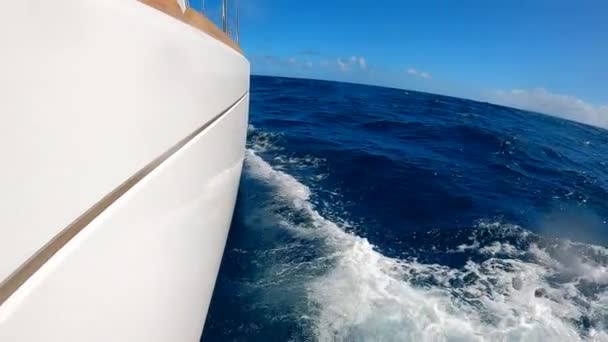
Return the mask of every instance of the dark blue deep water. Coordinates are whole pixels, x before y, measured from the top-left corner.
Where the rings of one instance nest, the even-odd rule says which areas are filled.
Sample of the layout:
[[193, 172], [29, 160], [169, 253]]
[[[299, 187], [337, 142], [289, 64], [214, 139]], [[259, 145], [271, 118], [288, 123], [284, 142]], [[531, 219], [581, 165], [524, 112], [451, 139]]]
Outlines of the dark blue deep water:
[[403, 90], [323, 81], [266, 77], [252, 77], [250, 124], [245, 164], [234, 218], [202, 341], [543, 341], [608, 340], [608, 248], [608, 170], [608, 131], [544, 115], [474, 101]]

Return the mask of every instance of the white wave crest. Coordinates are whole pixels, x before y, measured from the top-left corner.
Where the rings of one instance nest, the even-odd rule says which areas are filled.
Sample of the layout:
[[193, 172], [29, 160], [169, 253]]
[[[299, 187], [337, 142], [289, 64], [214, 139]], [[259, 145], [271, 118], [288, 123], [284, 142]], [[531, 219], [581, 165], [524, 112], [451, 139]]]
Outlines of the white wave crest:
[[[554, 259], [548, 252], [532, 243], [529, 250], [521, 251], [511, 244], [496, 242], [482, 247], [476, 240], [473, 244], [458, 246], [459, 250], [477, 249], [489, 258], [479, 263], [469, 261], [461, 270], [439, 265], [419, 263], [415, 260], [401, 260], [384, 256], [366, 239], [347, 232], [336, 223], [323, 217], [310, 201], [311, 190], [291, 175], [275, 169], [250, 149], [247, 153], [246, 163], [249, 174], [273, 187], [278, 197], [307, 218], [306, 222], [282, 220], [283, 225], [304, 236], [310, 236], [324, 241], [331, 266], [327, 272], [306, 285], [311, 309], [305, 316], [314, 321], [314, 336], [321, 341], [573, 341], [581, 340], [608, 341], [605, 329], [589, 328], [583, 334], [577, 324], [583, 316], [608, 315], [608, 294], [602, 293], [592, 302], [586, 300], [574, 283], [555, 285], [547, 281], [572, 265], [578, 266], [572, 271], [592, 280], [605, 280], [605, 269], [581, 259], [568, 265]], [[524, 261], [514, 258], [495, 258], [499, 256], [529, 255], [532, 260]]]
[[280, 137], [280, 134], [262, 131], [256, 129], [253, 125], [248, 125], [248, 133], [249, 137], [247, 143], [248, 147], [258, 152], [262, 152], [279, 150], [282, 149], [273, 142]]

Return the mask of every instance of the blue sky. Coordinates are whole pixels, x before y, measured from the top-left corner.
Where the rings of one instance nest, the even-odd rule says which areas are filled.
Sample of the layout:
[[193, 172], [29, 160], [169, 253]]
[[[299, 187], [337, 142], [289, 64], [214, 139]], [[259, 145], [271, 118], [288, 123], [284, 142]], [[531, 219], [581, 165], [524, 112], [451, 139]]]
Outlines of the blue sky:
[[403, 1], [240, 0], [241, 14], [241, 45], [251, 62], [253, 74], [275, 75], [325, 79], [391, 86], [482, 100], [557, 114], [599, 125], [608, 125], [608, 63], [608, 1], [515, 0]]

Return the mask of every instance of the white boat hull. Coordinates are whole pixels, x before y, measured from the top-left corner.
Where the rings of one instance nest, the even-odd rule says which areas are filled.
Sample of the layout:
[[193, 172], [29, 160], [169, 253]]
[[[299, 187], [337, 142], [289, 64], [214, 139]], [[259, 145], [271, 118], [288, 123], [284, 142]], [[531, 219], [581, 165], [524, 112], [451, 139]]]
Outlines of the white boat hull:
[[[7, 298], [0, 304], [0, 341], [197, 341], [200, 336], [223, 252], [236, 197], [242, 164], [247, 127], [249, 79], [249, 64], [240, 54], [200, 31], [135, 1], [115, 0], [32, 0], [0, 4], [0, 41], [5, 45], [0, 60], [0, 112], [4, 121], [0, 142], [0, 152], [6, 163], [0, 174], [0, 280]], [[15, 282], [15, 274], [38, 257], [103, 201], [110, 202], [8, 294], [8, 283]]]

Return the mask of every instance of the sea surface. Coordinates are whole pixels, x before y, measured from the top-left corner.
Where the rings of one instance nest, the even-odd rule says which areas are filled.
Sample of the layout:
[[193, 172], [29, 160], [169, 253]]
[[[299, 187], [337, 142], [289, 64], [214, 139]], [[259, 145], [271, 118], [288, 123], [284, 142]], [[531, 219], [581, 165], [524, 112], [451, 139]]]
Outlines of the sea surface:
[[250, 123], [244, 169], [232, 225], [202, 341], [608, 341], [608, 172], [608, 131], [550, 116], [479, 102], [412, 91], [324, 81], [268, 77], [252, 77]]

